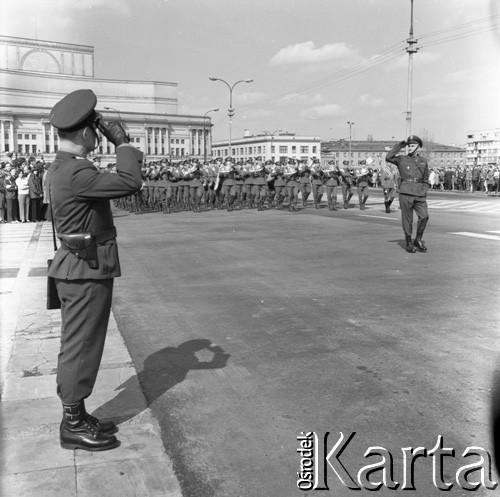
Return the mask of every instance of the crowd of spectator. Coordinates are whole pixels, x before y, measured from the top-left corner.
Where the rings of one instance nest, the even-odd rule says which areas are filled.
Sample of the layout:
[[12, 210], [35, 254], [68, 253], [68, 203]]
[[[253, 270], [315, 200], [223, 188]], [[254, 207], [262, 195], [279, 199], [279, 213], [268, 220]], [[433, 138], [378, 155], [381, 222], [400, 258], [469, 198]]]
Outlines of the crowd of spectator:
[[[50, 211], [47, 207], [48, 197], [45, 186], [46, 172], [50, 164], [45, 162], [43, 158], [23, 157], [14, 159], [10, 157], [5, 161], [0, 163], [0, 223], [21, 223], [36, 222], [50, 219]], [[471, 192], [481, 192], [492, 195], [498, 195], [500, 191], [500, 167], [496, 164], [485, 165], [446, 167], [431, 167], [429, 181], [432, 190], [441, 190]], [[380, 174], [376, 168], [370, 168], [368, 176], [370, 186], [380, 187]], [[94, 166], [101, 172], [114, 172], [114, 164], [101, 164], [100, 159], [95, 157]]]
[[[460, 191], [469, 193], [476, 192], [481, 192], [491, 195], [498, 195], [500, 192], [500, 167], [495, 164], [488, 164], [490, 165], [464, 166], [435, 167], [430, 169], [429, 182], [432, 190]], [[370, 186], [379, 186], [379, 177], [377, 169], [370, 170], [371, 177], [371, 182]]]
[[17, 159], [10, 159], [0, 164], [0, 223], [24, 223], [41, 221], [46, 219], [47, 209], [43, 182], [48, 165], [43, 160], [32, 157], [28, 159], [22, 157]]

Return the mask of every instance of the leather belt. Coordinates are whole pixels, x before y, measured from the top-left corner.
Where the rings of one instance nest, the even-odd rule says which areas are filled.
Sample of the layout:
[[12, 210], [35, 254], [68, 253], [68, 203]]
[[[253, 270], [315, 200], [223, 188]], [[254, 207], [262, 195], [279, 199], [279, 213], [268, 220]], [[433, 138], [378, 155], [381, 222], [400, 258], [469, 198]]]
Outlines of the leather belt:
[[408, 178], [406, 179], [402, 179], [402, 182], [414, 182], [423, 183], [425, 182], [421, 179], [412, 178]]

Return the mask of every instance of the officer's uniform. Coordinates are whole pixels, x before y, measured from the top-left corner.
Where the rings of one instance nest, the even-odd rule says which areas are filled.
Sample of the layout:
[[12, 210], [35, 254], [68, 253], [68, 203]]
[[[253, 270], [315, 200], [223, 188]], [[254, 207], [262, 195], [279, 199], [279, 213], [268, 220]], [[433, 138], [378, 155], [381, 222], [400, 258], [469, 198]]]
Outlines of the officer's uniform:
[[310, 170], [311, 178], [310, 185], [311, 183], [311, 190], [315, 207], [316, 209], [320, 208], [321, 199], [323, 194], [324, 172], [320, 169], [320, 161], [316, 159], [313, 166]]
[[390, 207], [395, 197], [396, 187], [396, 173], [392, 169], [393, 166], [386, 164], [382, 167], [381, 173], [380, 180], [384, 195], [384, 201], [386, 213], [390, 213], [391, 211]]
[[349, 165], [349, 161], [343, 161], [344, 169], [338, 168], [339, 173], [341, 182], [341, 186], [343, 199], [344, 209], [349, 209], [349, 202], [353, 195], [352, 189], [353, 183], [353, 178], [347, 166]]
[[337, 190], [340, 183], [339, 174], [338, 170], [332, 169], [334, 170], [328, 170], [325, 174], [325, 184], [327, 196], [328, 206], [329, 210], [333, 211], [337, 211]]
[[[66, 405], [74, 406], [78, 403], [79, 414], [84, 401], [92, 392], [102, 356], [110, 312], [114, 278], [121, 275], [116, 236], [109, 199], [135, 194], [142, 186], [141, 169], [143, 154], [131, 145], [123, 143], [116, 148], [116, 174], [100, 174], [90, 161], [60, 148], [48, 172], [47, 184], [55, 227], [58, 237], [63, 239], [47, 274], [56, 279], [57, 291], [60, 297], [62, 323], [60, 352], [58, 356], [57, 379], [57, 392], [66, 410]], [[97, 100], [92, 90], [78, 90], [65, 97], [54, 106], [50, 118], [51, 124], [59, 130], [70, 131], [90, 126], [96, 114], [94, 110]], [[83, 259], [82, 252], [67, 244], [67, 235], [77, 236], [89, 232], [96, 240], [96, 257], [92, 264]], [[92, 448], [92, 441], [87, 441], [91, 446], [79, 447], [88, 450], [104, 450], [101, 448]], [[113, 448], [105, 442], [104, 448]]]
[[418, 219], [416, 237], [413, 245], [421, 251], [425, 251], [426, 249], [422, 242], [422, 236], [429, 218], [428, 214], [426, 198], [429, 187], [429, 170], [427, 160], [418, 154], [411, 155], [397, 155], [406, 144], [414, 143], [418, 143], [421, 148], [422, 140], [418, 137], [411, 135], [406, 142], [399, 142], [386, 154], [386, 161], [395, 164], [398, 168], [400, 178], [399, 181], [399, 199], [402, 216], [402, 222], [403, 230], [406, 238], [407, 250], [413, 253], [411, 241], [412, 234], [413, 212], [415, 211]]
[[363, 166], [367, 163], [364, 161], [359, 162], [363, 167], [356, 172], [357, 181], [358, 199], [360, 210], [365, 210], [365, 205], [369, 195], [369, 171]]
[[[303, 207], [307, 207], [307, 200], [312, 191], [311, 184], [311, 170], [306, 166], [300, 171], [299, 186], [301, 194]], [[316, 199], [314, 201], [316, 204]]]

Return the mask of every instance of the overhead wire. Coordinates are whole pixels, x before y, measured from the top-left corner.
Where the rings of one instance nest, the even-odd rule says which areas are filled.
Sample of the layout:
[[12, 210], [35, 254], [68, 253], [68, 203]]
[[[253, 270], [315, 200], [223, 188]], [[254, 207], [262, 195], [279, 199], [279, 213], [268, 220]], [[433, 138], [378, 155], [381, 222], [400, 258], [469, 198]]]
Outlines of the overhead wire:
[[[253, 103], [239, 106], [239, 109], [245, 110], [260, 108], [264, 105], [269, 106], [278, 105], [285, 97], [295, 98], [332, 85], [358, 75], [398, 58], [406, 49], [407, 40], [402, 40], [387, 48], [370, 58], [329, 75], [296, 88]], [[472, 36], [497, 30], [500, 25], [500, 15], [494, 15], [484, 18], [478, 19], [447, 28], [425, 33], [416, 38], [420, 43], [423, 39], [426, 42], [418, 47], [420, 49], [466, 38]], [[222, 122], [222, 117], [217, 119], [216, 123]], [[490, 23], [486, 26], [480, 26], [485, 23]]]

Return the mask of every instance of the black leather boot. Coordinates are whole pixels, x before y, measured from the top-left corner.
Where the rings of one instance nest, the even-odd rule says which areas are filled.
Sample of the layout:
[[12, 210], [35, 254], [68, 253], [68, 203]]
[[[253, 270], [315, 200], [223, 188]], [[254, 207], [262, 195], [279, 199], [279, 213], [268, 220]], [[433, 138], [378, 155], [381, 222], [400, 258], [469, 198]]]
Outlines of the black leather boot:
[[107, 421], [100, 420], [90, 415], [86, 410], [84, 402], [84, 398], [80, 402], [84, 413], [85, 419], [95, 425], [101, 432], [109, 434], [113, 434], [118, 432], [118, 428], [114, 421], [111, 420]]
[[411, 236], [406, 236], [406, 251], [410, 253], [415, 253], [416, 251], [412, 243]]
[[73, 450], [80, 449], [90, 451], [101, 451], [111, 449], [119, 446], [120, 443], [113, 434], [103, 432], [99, 421], [86, 413], [83, 401], [80, 401], [74, 404], [63, 404], [63, 419], [60, 426], [60, 443], [62, 448]]
[[427, 251], [427, 247], [425, 245], [422, 240], [423, 232], [424, 231], [417, 230], [416, 238], [415, 239], [413, 243], [414, 247], [415, 247], [421, 252], [425, 252]]
[[389, 202], [387, 201], [384, 202], [385, 206], [385, 211], [386, 213], [390, 213], [391, 212], [389, 206]]

